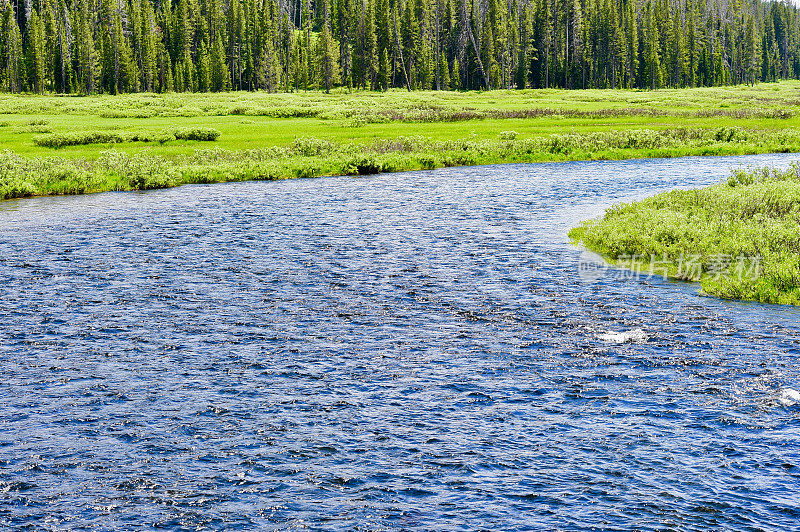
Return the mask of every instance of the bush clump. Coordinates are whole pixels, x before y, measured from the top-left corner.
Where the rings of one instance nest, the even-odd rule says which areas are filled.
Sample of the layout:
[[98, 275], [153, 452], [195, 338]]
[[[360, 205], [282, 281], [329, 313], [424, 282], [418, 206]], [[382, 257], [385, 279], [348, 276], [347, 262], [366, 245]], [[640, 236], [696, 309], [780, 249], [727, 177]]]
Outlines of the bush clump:
[[347, 165], [347, 174], [356, 175], [368, 175], [377, 174], [383, 172], [384, 168], [382, 164], [376, 160], [375, 156], [371, 155], [364, 155], [360, 156], [356, 156], [349, 161]]
[[51, 133], [34, 136], [33, 141], [36, 145], [56, 149], [67, 146], [72, 146], [98, 144], [109, 144], [129, 142], [141, 142], [145, 143], [156, 142], [163, 143], [174, 140], [216, 141], [221, 134], [218, 130], [211, 128], [197, 127], [195, 128], [184, 128], [173, 130], [169, 129], [158, 132], [143, 131], [139, 132], [113, 131], [84, 131], [61, 133]]
[[119, 143], [126, 142], [129, 136], [122, 132], [94, 131], [81, 131], [79, 132], [55, 133], [50, 133], [34, 136], [32, 141], [39, 146], [53, 148], [57, 149], [63, 147], [70, 146], [96, 144]]
[[220, 137], [221, 132], [213, 128], [203, 127], [194, 127], [190, 128], [182, 128], [175, 131], [174, 135], [176, 139], [181, 140], [208, 141], [215, 141]]

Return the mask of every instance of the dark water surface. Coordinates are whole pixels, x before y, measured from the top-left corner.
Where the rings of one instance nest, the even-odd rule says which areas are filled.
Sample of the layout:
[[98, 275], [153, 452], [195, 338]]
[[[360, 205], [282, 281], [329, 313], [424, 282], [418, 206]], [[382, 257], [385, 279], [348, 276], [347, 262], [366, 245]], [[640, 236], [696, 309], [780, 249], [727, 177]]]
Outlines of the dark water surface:
[[[739, 164], [787, 164], [798, 155], [735, 157], [463, 168], [382, 176], [196, 186], [161, 191], [13, 201], [0, 204], [0, 527], [7, 529], [365, 529], [488, 529], [759, 530], [798, 529], [800, 511], [800, 406], [785, 397], [800, 386], [800, 312], [796, 309], [704, 299], [693, 285], [608, 275], [597, 282], [581, 281], [566, 230], [615, 202], [675, 187], [714, 183]], [[630, 333], [635, 342], [616, 343], [611, 333]]]

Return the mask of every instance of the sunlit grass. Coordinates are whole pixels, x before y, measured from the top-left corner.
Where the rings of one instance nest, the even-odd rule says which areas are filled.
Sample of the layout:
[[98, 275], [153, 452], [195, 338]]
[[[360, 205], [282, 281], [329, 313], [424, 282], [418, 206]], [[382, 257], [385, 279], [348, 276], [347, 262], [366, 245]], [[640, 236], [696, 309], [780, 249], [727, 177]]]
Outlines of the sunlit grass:
[[[646, 91], [626, 90], [539, 90], [475, 92], [335, 92], [177, 94], [134, 94], [84, 97], [0, 94], [0, 150], [7, 150], [0, 184], [5, 198], [26, 195], [77, 193], [202, 182], [393, 171], [456, 165], [698, 155], [726, 155], [800, 150], [800, 82], [789, 81], [753, 86]], [[134, 161], [156, 161], [165, 174], [151, 181], [125, 178], [130, 172], [109, 167], [109, 149]], [[330, 144], [329, 152], [311, 156], [296, 152], [298, 139], [316, 139]], [[67, 166], [94, 176], [83, 181], [70, 173], [63, 183], [57, 177]], [[195, 152], [213, 147], [227, 154], [213, 163]], [[218, 131], [218, 138], [179, 135], [178, 131]], [[269, 160], [261, 160], [262, 153], [270, 153]], [[358, 164], [357, 158], [375, 159]]]
[[800, 167], [794, 165], [787, 171], [764, 169], [735, 172], [724, 182], [714, 186], [692, 190], [678, 190], [660, 194], [646, 200], [615, 206], [600, 220], [589, 221], [569, 232], [572, 238], [619, 265], [650, 273], [665, 274], [669, 277], [700, 282], [703, 293], [719, 297], [782, 304], [800, 305]]

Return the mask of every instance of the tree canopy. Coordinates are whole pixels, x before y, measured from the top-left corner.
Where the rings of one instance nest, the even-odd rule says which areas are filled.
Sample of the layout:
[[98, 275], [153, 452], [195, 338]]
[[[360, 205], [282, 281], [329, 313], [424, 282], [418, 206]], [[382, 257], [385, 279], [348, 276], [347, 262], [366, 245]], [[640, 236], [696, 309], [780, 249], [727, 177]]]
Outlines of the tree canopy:
[[797, 8], [787, 2], [752, 0], [137, 0], [0, 0], [0, 90], [14, 92], [98, 93], [188, 91], [331, 89], [338, 86], [378, 90], [394, 87], [441, 90], [546, 87], [581, 88], [644, 88], [710, 86], [800, 77], [800, 19]]

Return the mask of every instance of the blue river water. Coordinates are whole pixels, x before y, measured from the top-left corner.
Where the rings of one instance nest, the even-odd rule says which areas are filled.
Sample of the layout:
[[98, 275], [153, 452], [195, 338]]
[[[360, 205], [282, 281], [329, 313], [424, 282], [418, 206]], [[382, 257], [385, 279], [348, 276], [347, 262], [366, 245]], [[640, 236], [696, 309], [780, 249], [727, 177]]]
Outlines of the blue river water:
[[192, 186], [160, 191], [20, 200], [0, 203], [0, 528], [40, 530], [267, 530], [271, 529], [540, 530], [788, 530], [800, 527], [800, 408], [791, 391], [800, 389], [800, 310], [700, 297], [696, 285], [607, 273], [595, 281], [578, 276], [579, 251], [568, 242], [567, 229], [617, 203], [673, 188], [715, 184], [737, 165], [786, 165], [798, 155], [730, 157], [458, 168], [380, 176]]

